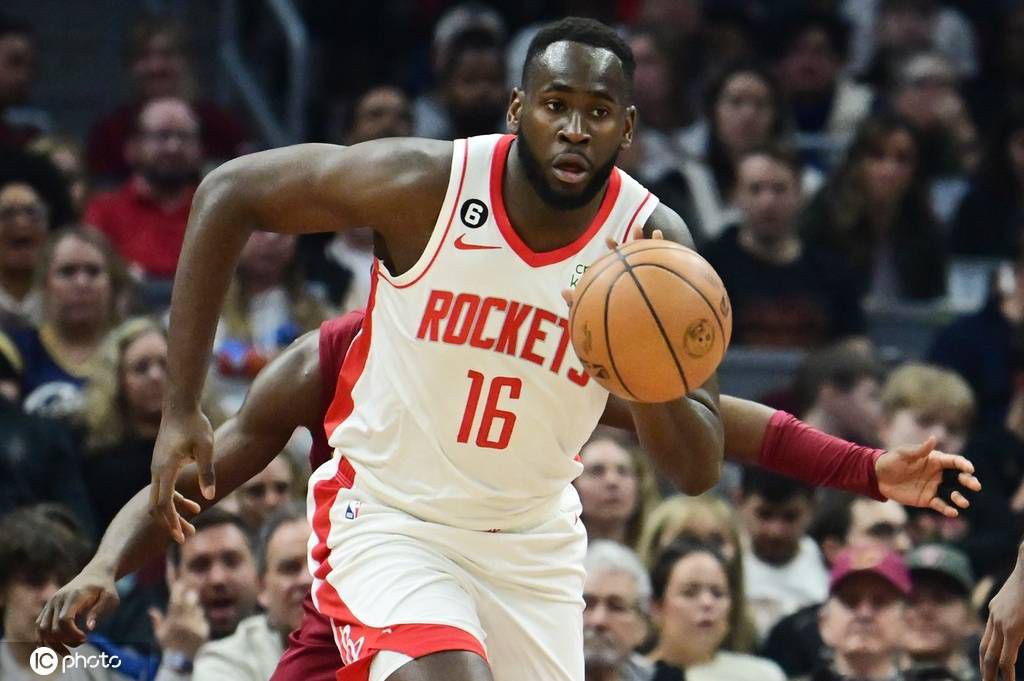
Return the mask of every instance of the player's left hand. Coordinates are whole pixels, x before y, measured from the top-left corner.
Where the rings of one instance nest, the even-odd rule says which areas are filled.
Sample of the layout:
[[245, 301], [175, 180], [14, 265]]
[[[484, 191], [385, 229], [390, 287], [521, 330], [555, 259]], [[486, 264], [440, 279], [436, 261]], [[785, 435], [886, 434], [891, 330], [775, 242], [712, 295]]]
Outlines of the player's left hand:
[[944, 453], [935, 449], [936, 441], [933, 436], [921, 444], [903, 447], [888, 451], [877, 459], [875, 466], [880, 492], [888, 498], [905, 505], [930, 508], [950, 518], [958, 517], [960, 509], [967, 508], [971, 502], [959, 491], [953, 491], [949, 498], [953, 505], [938, 495], [945, 470], [959, 471], [956, 479], [961, 486], [971, 491], [980, 491], [981, 483], [974, 475], [974, 465], [963, 456]]

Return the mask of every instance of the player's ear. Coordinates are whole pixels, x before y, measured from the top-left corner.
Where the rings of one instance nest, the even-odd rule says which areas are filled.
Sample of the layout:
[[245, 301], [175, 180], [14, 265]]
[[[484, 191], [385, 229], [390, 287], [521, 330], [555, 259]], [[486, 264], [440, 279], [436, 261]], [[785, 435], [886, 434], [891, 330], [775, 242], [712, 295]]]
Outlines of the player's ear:
[[525, 93], [520, 88], [513, 88], [507, 112], [507, 116], [506, 120], [507, 128], [510, 133], [518, 133], [519, 129], [520, 121]]
[[632, 143], [637, 121], [637, 110], [635, 106], [631, 105], [626, 109], [625, 122], [622, 141], [620, 144], [621, 149], [628, 148]]

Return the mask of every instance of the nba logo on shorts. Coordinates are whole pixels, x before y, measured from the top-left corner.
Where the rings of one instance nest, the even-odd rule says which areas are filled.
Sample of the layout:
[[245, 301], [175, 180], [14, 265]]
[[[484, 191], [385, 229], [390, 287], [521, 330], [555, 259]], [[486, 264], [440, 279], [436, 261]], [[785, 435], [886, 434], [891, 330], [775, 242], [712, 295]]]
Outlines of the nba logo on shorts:
[[361, 503], [360, 501], [351, 501], [347, 503], [345, 514], [346, 519], [352, 520], [358, 517]]

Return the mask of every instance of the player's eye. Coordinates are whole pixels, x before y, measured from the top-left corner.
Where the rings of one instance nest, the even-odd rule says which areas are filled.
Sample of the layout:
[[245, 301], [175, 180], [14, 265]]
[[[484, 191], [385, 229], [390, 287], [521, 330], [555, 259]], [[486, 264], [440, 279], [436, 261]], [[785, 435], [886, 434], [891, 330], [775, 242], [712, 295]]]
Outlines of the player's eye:
[[546, 109], [552, 112], [558, 112], [563, 111], [564, 107], [563, 103], [557, 100], [548, 100], [544, 105]]
[[608, 116], [610, 112], [604, 108], [596, 108], [591, 111], [591, 115], [595, 118], [600, 120]]

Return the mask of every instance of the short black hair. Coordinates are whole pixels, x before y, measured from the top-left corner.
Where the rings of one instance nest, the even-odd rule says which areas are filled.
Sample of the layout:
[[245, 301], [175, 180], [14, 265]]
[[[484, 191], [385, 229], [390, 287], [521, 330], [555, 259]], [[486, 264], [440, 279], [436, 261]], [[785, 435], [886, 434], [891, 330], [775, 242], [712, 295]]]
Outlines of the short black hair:
[[[204, 511], [191, 521], [196, 531], [196, 535], [206, 530], [223, 525], [232, 525], [238, 528], [245, 538], [248, 549], [252, 552], [253, 548], [253, 541], [248, 527], [238, 515], [215, 506]], [[168, 545], [167, 558], [175, 568], [180, 567], [182, 552], [182, 546], [173, 541]]]
[[504, 46], [499, 37], [492, 31], [481, 28], [472, 28], [458, 33], [450, 42], [446, 48], [439, 66], [440, 75], [441, 79], [447, 81], [451, 77], [463, 56], [468, 52], [475, 51], [487, 51], [492, 50], [499, 53], [501, 64], [504, 69], [505, 61], [502, 51]]
[[54, 517], [52, 508], [33, 507], [20, 508], [10, 512], [0, 518], [0, 593], [15, 581], [38, 584], [52, 578], [62, 585], [70, 580], [87, 561], [92, 546], [80, 535], [74, 532], [68, 524]]
[[743, 468], [741, 488], [744, 498], [748, 498], [753, 495], [757, 495], [767, 502], [773, 504], [785, 503], [801, 497], [811, 500], [814, 495], [814, 488], [802, 482], [756, 467], [748, 466]]
[[748, 158], [755, 156], [762, 156], [770, 159], [786, 167], [793, 175], [799, 186], [803, 172], [803, 163], [798, 153], [790, 146], [776, 142], [767, 142], [756, 146], [742, 153], [737, 161], [737, 168]]
[[681, 539], [671, 543], [660, 552], [655, 560], [651, 573], [651, 596], [656, 603], [663, 600], [674, 568], [679, 561], [688, 556], [697, 553], [707, 553], [717, 560], [726, 576], [733, 594], [737, 593], [737, 585], [732, 583], [732, 576], [735, 572], [729, 570], [728, 564], [720, 550], [715, 545], [686, 539]]
[[820, 546], [828, 539], [833, 539], [845, 545], [852, 524], [853, 514], [853, 503], [859, 498], [850, 493], [836, 490], [827, 490], [821, 495], [820, 501], [808, 528], [808, 535]]
[[603, 23], [594, 19], [578, 17], [567, 17], [551, 24], [540, 30], [529, 44], [523, 67], [522, 84], [525, 87], [531, 63], [553, 43], [564, 41], [575, 42], [610, 51], [618, 57], [622, 65], [630, 93], [632, 93], [634, 75], [636, 66], [634, 56], [630, 47], [615, 30]]

